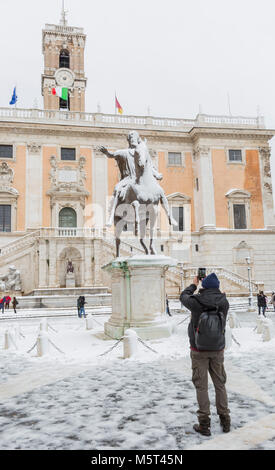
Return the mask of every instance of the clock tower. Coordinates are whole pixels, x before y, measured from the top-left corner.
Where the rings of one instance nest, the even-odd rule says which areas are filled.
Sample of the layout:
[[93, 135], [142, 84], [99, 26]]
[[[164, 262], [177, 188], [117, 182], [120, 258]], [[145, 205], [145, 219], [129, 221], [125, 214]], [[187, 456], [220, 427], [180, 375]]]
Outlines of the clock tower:
[[[60, 25], [46, 24], [42, 36], [42, 44], [44, 59], [44, 72], [42, 75], [42, 95], [44, 98], [44, 109], [53, 110], [68, 110], [78, 112], [85, 112], [85, 93], [87, 80], [85, 76], [84, 65], [84, 55], [86, 36], [82, 28], [72, 27], [67, 25], [66, 13], [63, 2]], [[68, 88], [68, 99], [64, 99], [52, 93], [54, 87]]]

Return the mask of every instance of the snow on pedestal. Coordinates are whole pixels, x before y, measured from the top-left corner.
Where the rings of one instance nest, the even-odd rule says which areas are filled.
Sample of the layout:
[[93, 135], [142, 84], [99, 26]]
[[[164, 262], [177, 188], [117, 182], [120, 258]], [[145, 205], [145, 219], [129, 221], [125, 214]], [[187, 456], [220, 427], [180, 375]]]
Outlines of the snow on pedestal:
[[230, 312], [229, 315], [228, 320], [230, 328], [238, 328], [240, 327], [240, 323], [235, 312]]
[[39, 329], [41, 330], [39, 331], [46, 331], [47, 333], [48, 329], [48, 323], [46, 318], [45, 318], [41, 320]]
[[130, 329], [126, 329], [124, 335], [123, 341], [124, 353], [124, 359], [128, 358], [136, 354], [137, 353], [138, 343], [138, 338], [137, 334], [134, 330]]
[[41, 357], [49, 353], [49, 340], [47, 332], [45, 330], [41, 330], [37, 338], [37, 356]]
[[263, 341], [270, 341], [274, 336], [274, 326], [272, 320], [268, 319], [264, 319], [262, 322], [262, 337]]
[[105, 323], [105, 333], [109, 336], [115, 339], [120, 339], [124, 334], [125, 330], [130, 328], [135, 330], [138, 335], [143, 339], [152, 339], [171, 336], [171, 326], [168, 322], [166, 316], [165, 271], [171, 266], [177, 265], [177, 261], [169, 257], [161, 255], [136, 255], [128, 258], [124, 257], [117, 258], [101, 268], [111, 273], [112, 279], [112, 314], [108, 322]]
[[86, 316], [86, 329], [89, 330], [93, 329], [93, 318], [88, 316], [87, 318]]
[[16, 339], [15, 338], [15, 334], [13, 330], [7, 329], [5, 332], [5, 336], [4, 349], [17, 349]]

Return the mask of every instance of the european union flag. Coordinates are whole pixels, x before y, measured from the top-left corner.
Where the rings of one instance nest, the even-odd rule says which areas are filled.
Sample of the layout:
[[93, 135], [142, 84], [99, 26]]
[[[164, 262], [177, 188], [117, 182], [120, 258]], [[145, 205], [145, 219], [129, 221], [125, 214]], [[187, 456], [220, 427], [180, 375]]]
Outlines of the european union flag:
[[16, 94], [16, 87], [14, 87], [13, 94], [10, 102], [8, 103], [11, 105], [15, 104], [17, 102], [18, 98]]

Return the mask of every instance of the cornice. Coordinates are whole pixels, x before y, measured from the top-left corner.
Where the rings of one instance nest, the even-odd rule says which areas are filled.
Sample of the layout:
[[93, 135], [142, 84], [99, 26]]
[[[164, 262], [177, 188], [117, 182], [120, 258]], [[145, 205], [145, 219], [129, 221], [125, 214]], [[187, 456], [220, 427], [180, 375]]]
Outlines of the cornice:
[[253, 129], [247, 128], [224, 128], [202, 127], [195, 127], [190, 130], [189, 134], [194, 141], [200, 137], [205, 138], [228, 138], [228, 137], [232, 138], [253, 139], [257, 138], [262, 139], [264, 138], [270, 140], [275, 134], [275, 130], [269, 129], [261, 129], [257, 128]]
[[[239, 128], [241, 129], [223, 128], [195, 127], [188, 131], [171, 130], [163, 129], [150, 129], [141, 127], [136, 129], [142, 137], [145, 137], [153, 143], [158, 143], [170, 141], [197, 145], [199, 139], [238, 139], [259, 141], [259, 144], [272, 138], [275, 134], [275, 130], [269, 129], [251, 129]], [[0, 132], [26, 135], [57, 136], [69, 135], [73, 137], [82, 137], [91, 138], [96, 137], [108, 139], [121, 138], [125, 138], [130, 130], [133, 130], [133, 127], [92, 126], [85, 125], [85, 126], [66, 123], [18, 122], [0, 120]]]

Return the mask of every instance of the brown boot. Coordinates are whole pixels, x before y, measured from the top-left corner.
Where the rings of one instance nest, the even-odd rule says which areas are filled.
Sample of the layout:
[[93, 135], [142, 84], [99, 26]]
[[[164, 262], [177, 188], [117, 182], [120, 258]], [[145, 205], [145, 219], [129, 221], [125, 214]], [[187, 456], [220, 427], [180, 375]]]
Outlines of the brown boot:
[[230, 427], [231, 423], [230, 416], [228, 415], [219, 415], [220, 419], [220, 423], [223, 430], [223, 432], [227, 433], [230, 432]]
[[208, 418], [200, 418], [199, 420], [199, 424], [195, 424], [193, 427], [194, 430], [199, 433], [205, 436], [211, 436], [210, 425], [210, 419]]

